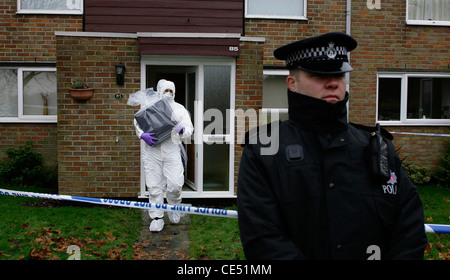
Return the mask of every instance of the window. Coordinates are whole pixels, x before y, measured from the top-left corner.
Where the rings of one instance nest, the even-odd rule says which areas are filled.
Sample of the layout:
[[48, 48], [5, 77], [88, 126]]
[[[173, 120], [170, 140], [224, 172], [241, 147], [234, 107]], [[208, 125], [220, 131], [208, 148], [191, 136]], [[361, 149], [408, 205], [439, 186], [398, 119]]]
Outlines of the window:
[[24, 123], [31, 122], [57, 122], [57, 93], [56, 72], [56, 68], [0, 68], [0, 122], [20, 122]]
[[450, 25], [450, 0], [407, 0], [407, 24], [424, 25]]
[[414, 74], [378, 74], [378, 81], [377, 119], [381, 123], [386, 123], [387, 125], [398, 124], [425, 125], [450, 125], [450, 74]]
[[262, 18], [285, 19], [295, 19], [306, 20], [306, 12], [307, 0], [280, 0], [276, 1], [270, 0], [246, 0], [245, 4], [245, 12], [246, 18]]
[[17, 0], [17, 7], [18, 13], [29, 14], [83, 14], [83, 0]]
[[272, 119], [271, 113], [277, 113], [280, 120], [288, 120], [288, 109], [287, 88], [286, 79], [290, 72], [286, 70], [264, 70], [263, 91], [263, 111], [268, 114], [267, 119], [269, 123]]

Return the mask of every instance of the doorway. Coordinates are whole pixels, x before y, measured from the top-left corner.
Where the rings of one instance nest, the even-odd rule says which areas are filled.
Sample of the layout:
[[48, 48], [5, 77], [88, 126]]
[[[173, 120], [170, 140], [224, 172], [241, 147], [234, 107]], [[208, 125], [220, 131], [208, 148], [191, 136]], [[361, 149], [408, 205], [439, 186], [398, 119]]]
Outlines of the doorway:
[[[194, 128], [190, 143], [184, 144], [188, 158], [188, 163], [185, 172], [185, 183], [183, 187], [183, 197], [199, 198], [234, 197], [234, 115], [235, 59], [231, 58], [221, 58], [165, 57], [144, 57], [142, 61], [142, 88], [156, 88], [157, 82], [161, 79], [169, 80], [175, 83], [176, 88], [175, 101], [183, 105], [189, 112]], [[149, 196], [145, 186], [145, 177], [141, 166], [141, 197]], [[213, 127], [215, 129], [204, 129]]]

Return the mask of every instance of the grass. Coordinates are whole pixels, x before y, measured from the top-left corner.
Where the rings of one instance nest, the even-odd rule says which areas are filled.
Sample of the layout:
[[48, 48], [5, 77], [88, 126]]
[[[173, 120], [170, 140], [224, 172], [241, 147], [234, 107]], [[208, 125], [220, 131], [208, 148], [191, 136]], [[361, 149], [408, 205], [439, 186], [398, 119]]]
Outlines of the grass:
[[[0, 196], [0, 260], [35, 259], [56, 259], [65, 260], [71, 256], [66, 252], [68, 246], [75, 245], [80, 248], [80, 256], [81, 260], [133, 259], [133, 246], [139, 235], [142, 226], [140, 210], [135, 209], [99, 207], [93, 206], [85, 207], [62, 204], [46, 204], [45, 200], [20, 197]], [[189, 254], [192, 259], [233, 260], [241, 260], [245, 259], [240, 240], [237, 219], [192, 215], [189, 229], [190, 247]], [[425, 222], [432, 224], [450, 224], [450, 189], [433, 186], [418, 186], [419, 191], [424, 207]], [[450, 235], [428, 233], [429, 244], [425, 253], [425, 260], [439, 260], [450, 259]], [[22, 190], [37, 192], [46, 192], [46, 190], [32, 189], [27, 188]], [[236, 210], [236, 206], [228, 209]]]
[[[0, 197], [0, 260], [41, 259], [65, 260], [72, 256], [66, 252], [70, 245], [78, 246], [80, 250], [79, 259], [84, 260], [131, 259], [134, 253], [133, 246], [140, 233], [141, 227], [141, 213], [138, 209], [71, 206], [65, 202], [56, 202], [50, 203], [46, 200], [21, 197], [1, 196]], [[22, 188], [22, 190], [36, 192], [47, 192], [39, 189]]]
[[[237, 219], [195, 215], [191, 215], [191, 224], [189, 228], [190, 247], [189, 254], [191, 258], [198, 259], [223, 260], [244, 260], [245, 258], [241, 244]], [[226, 209], [236, 210], [238, 207], [231, 207]]]
[[[426, 186], [420, 186], [418, 187], [424, 210], [425, 223], [430, 224], [450, 224], [450, 188], [444, 188], [431, 185]], [[425, 251], [425, 259], [430, 260], [450, 260], [450, 235], [446, 234], [441, 234], [427, 233], [428, 241], [429, 243]]]

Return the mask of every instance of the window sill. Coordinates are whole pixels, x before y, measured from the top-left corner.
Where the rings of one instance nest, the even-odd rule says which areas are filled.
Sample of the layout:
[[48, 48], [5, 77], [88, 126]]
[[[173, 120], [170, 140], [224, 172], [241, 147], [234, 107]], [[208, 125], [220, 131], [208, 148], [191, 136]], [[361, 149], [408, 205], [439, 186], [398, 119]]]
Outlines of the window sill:
[[415, 25], [436, 26], [450, 26], [450, 21], [442, 21], [424, 20], [407, 20], [406, 23], [408, 25]]
[[245, 19], [267, 19], [286, 20], [293, 20], [304, 21], [308, 21], [308, 18], [303, 16], [281, 16], [263, 15], [247, 15], [246, 14]]
[[57, 116], [50, 116], [46, 117], [40, 116], [29, 116], [21, 118], [13, 117], [0, 117], [0, 125], [6, 123], [49, 123], [49, 124], [53, 123], [57, 124]]
[[21, 10], [16, 12], [17, 15], [33, 15], [38, 14], [59, 15], [83, 15], [83, 11], [81, 10], [41, 10], [35, 9], [37, 10]]
[[417, 120], [397, 121], [378, 121], [378, 123], [382, 126], [450, 126], [450, 120], [442, 120], [422, 119], [417, 119]]

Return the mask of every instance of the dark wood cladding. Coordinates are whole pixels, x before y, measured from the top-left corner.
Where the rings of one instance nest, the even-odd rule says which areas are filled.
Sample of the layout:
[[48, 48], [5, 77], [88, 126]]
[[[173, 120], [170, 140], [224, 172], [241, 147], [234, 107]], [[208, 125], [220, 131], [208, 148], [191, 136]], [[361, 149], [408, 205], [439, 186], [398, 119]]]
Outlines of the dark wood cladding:
[[88, 32], [125, 32], [129, 33], [142, 32], [171, 32], [194, 33], [234, 33], [243, 34], [243, 18], [244, 0], [140, 0], [125, 1], [123, 0], [85, 0], [85, 7], [84, 30]]
[[204, 56], [238, 56], [239, 39], [233, 38], [155, 38], [141, 37], [139, 40], [139, 51], [140, 55], [181, 55]]

